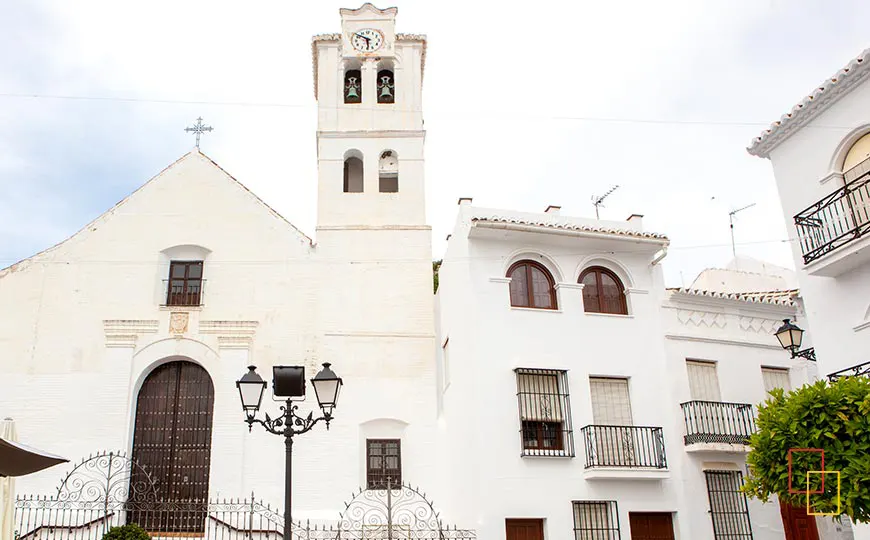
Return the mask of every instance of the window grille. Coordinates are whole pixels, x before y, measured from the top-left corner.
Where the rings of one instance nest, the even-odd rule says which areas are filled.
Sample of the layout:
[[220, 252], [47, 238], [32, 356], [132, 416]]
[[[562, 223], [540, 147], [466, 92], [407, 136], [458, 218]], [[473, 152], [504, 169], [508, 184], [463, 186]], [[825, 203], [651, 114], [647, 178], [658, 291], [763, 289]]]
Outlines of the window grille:
[[367, 489], [387, 489], [388, 480], [391, 488], [398, 488], [402, 484], [401, 463], [401, 441], [397, 439], [368, 439], [366, 443], [367, 449]]
[[574, 449], [567, 379], [567, 372], [563, 370], [533, 369], [516, 369], [517, 381], [517, 391], [522, 449], [522, 456], [543, 456], [574, 457]]
[[574, 527], [574, 540], [620, 540], [620, 532], [617, 501], [573, 501]]
[[203, 261], [171, 261], [167, 289], [166, 306], [201, 306], [201, 296], [203, 284]]
[[743, 477], [741, 471], [720, 471], [710, 470], [705, 472], [714, 536], [715, 540], [752, 540], [753, 538], [746, 496], [739, 491], [743, 483]]

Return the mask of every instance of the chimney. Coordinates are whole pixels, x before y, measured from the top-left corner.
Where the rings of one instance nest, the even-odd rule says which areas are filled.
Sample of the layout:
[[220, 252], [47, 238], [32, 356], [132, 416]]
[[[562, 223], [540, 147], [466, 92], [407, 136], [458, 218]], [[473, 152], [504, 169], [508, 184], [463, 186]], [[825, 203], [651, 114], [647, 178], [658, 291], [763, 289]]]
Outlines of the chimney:
[[633, 214], [628, 217], [626, 221], [631, 224], [635, 226], [636, 230], [642, 230], [642, 221], [643, 215], [639, 214]]
[[551, 205], [550, 205], [545, 209], [545, 213], [556, 215], [560, 215], [561, 206]]
[[469, 205], [471, 204], [473, 199], [470, 197], [460, 197], [458, 201], [458, 205], [462, 206], [463, 205]]

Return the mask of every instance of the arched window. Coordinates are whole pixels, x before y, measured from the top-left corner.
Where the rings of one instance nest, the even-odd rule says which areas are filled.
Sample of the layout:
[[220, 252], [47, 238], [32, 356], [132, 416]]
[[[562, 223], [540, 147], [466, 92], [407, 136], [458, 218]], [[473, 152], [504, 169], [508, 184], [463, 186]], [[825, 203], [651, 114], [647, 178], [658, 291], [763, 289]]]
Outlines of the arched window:
[[583, 292], [584, 310], [591, 313], [628, 314], [624, 288], [620, 279], [611, 271], [602, 267], [592, 267], [583, 271], [578, 281], [584, 285]]
[[845, 157], [843, 164], [844, 180], [847, 182], [851, 181], [869, 171], [870, 171], [870, 140], [870, 132], [857, 140], [850, 148]]
[[538, 263], [524, 259], [512, 265], [508, 271], [507, 277], [511, 278], [510, 285], [510, 295], [511, 305], [515, 307], [527, 307], [543, 309], [556, 309], [556, 299], [553, 278], [546, 268]]
[[362, 81], [361, 70], [357, 69], [349, 69], [345, 72], [344, 81], [344, 87], [343, 94], [345, 103], [362, 103]]
[[346, 193], [362, 193], [364, 185], [363, 180], [363, 162], [360, 156], [354, 155], [350, 155], [345, 158], [344, 164], [343, 181], [343, 191]]
[[387, 150], [381, 153], [379, 161], [379, 191], [383, 193], [394, 193], [398, 192], [398, 160], [397, 153], [391, 150]]
[[393, 71], [390, 69], [382, 69], [378, 71], [377, 78], [377, 99], [378, 103], [395, 103], [395, 83]]

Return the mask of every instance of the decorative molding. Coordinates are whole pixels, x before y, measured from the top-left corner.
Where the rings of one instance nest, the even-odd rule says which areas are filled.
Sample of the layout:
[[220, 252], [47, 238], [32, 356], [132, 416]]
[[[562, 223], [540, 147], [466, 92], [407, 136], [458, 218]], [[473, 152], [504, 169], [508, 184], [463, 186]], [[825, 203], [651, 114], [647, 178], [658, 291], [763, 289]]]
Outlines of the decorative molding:
[[253, 336], [259, 324], [259, 321], [241, 321], [219, 320], [204, 320], [199, 322], [199, 334], [218, 334], [222, 336]]
[[668, 240], [664, 234], [606, 227], [600, 227], [567, 222], [564, 217], [553, 216], [548, 219], [531, 219], [494, 215], [476, 216], [471, 218], [472, 226], [502, 229], [509, 229], [524, 230], [524, 228], [541, 229], [549, 229], [564, 234], [571, 234], [583, 236], [621, 236], [633, 238], [637, 240], [650, 241], [667, 244]]
[[144, 334], [157, 333], [159, 326], [159, 320], [103, 320], [106, 343], [106, 347], [111, 348], [135, 348], [139, 335]]
[[677, 320], [685, 326], [716, 328], [724, 329], [727, 325], [727, 319], [726, 314], [707, 311], [702, 311], [678, 309], [677, 314]]
[[780, 344], [761, 343], [757, 343], [736, 339], [722, 339], [696, 336], [692, 336], [680, 334], [665, 334], [665, 338], [673, 340], [728, 345], [733, 345], [743, 347], [757, 348], [782, 351]]
[[179, 336], [188, 332], [190, 315], [188, 312], [176, 312], [178, 311], [170, 313], [169, 324], [169, 334]]
[[[581, 283], [565, 282], [559, 282], [554, 285], [555, 290], [564, 289], [571, 289], [578, 290], [582, 291], [584, 289], [585, 285]], [[507, 278], [508, 280], [511, 278]]]
[[626, 287], [625, 292], [627, 295], [636, 294], [640, 295], [643, 294], [649, 294], [649, 290], [645, 289], [633, 288], [627, 288]]
[[490, 276], [489, 281], [495, 283], [510, 283], [512, 278], [508, 277], [491, 277]]
[[628, 319], [632, 319], [636, 317], [631, 314], [607, 313], [592, 312], [588, 312], [584, 311], [583, 315], [585, 316], [598, 317], [611, 318]]
[[838, 180], [838, 182], [842, 182], [844, 178], [843, 173], [838, 171], [834, 171], [820, 179], [820, 184], [824, 185], [825, 184], [832, 180]]
[[738, 325], [742, 330], [755, 333], [772, 335], [782, 324], [782, 320], [748, 316], [738, 316]]
[[426, 130], [409, 130], [405, 131], [391, 130], [355, 131], [345, 131], [321, 130], [316, 133], [318, 138], [340, 139], [345, 138], [418, 138], [425, 137]]

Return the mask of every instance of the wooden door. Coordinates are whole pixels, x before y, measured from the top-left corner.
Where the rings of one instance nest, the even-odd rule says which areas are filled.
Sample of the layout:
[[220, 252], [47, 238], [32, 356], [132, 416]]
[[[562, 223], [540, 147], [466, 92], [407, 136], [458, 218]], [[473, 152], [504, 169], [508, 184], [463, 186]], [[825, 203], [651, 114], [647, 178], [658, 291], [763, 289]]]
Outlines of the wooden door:
[[780, 501], [780, 506], [781, 516], [784, 527], [786, 540], [819, 540], [819, 536], [814, 517], [807, 515], [806, 508], [802, 506], [791, 506]]
[[543, 540], [543, 519], [506, 519], [506, 540]]
[[629, 515], [629, 521], [631, 540], [674, 540], [672, 517], [670, 513], [637, 513], [631, 512]]
[[133, 446], [133, 458], [155, 483], [157, 510], [150, 507], [154, 498], [137, 491], [144, 483], [144, 474], [134, 466], [128, 499], [131, 505], [128, 522], [137, 523], [149, 531], [174, 532], [199, 532], [203, 530], [208, 493], [214, 389], [210, 376], [203, 368], [193, 362], [177, 361], [161, 365], [149, 374], [138, 393]]

